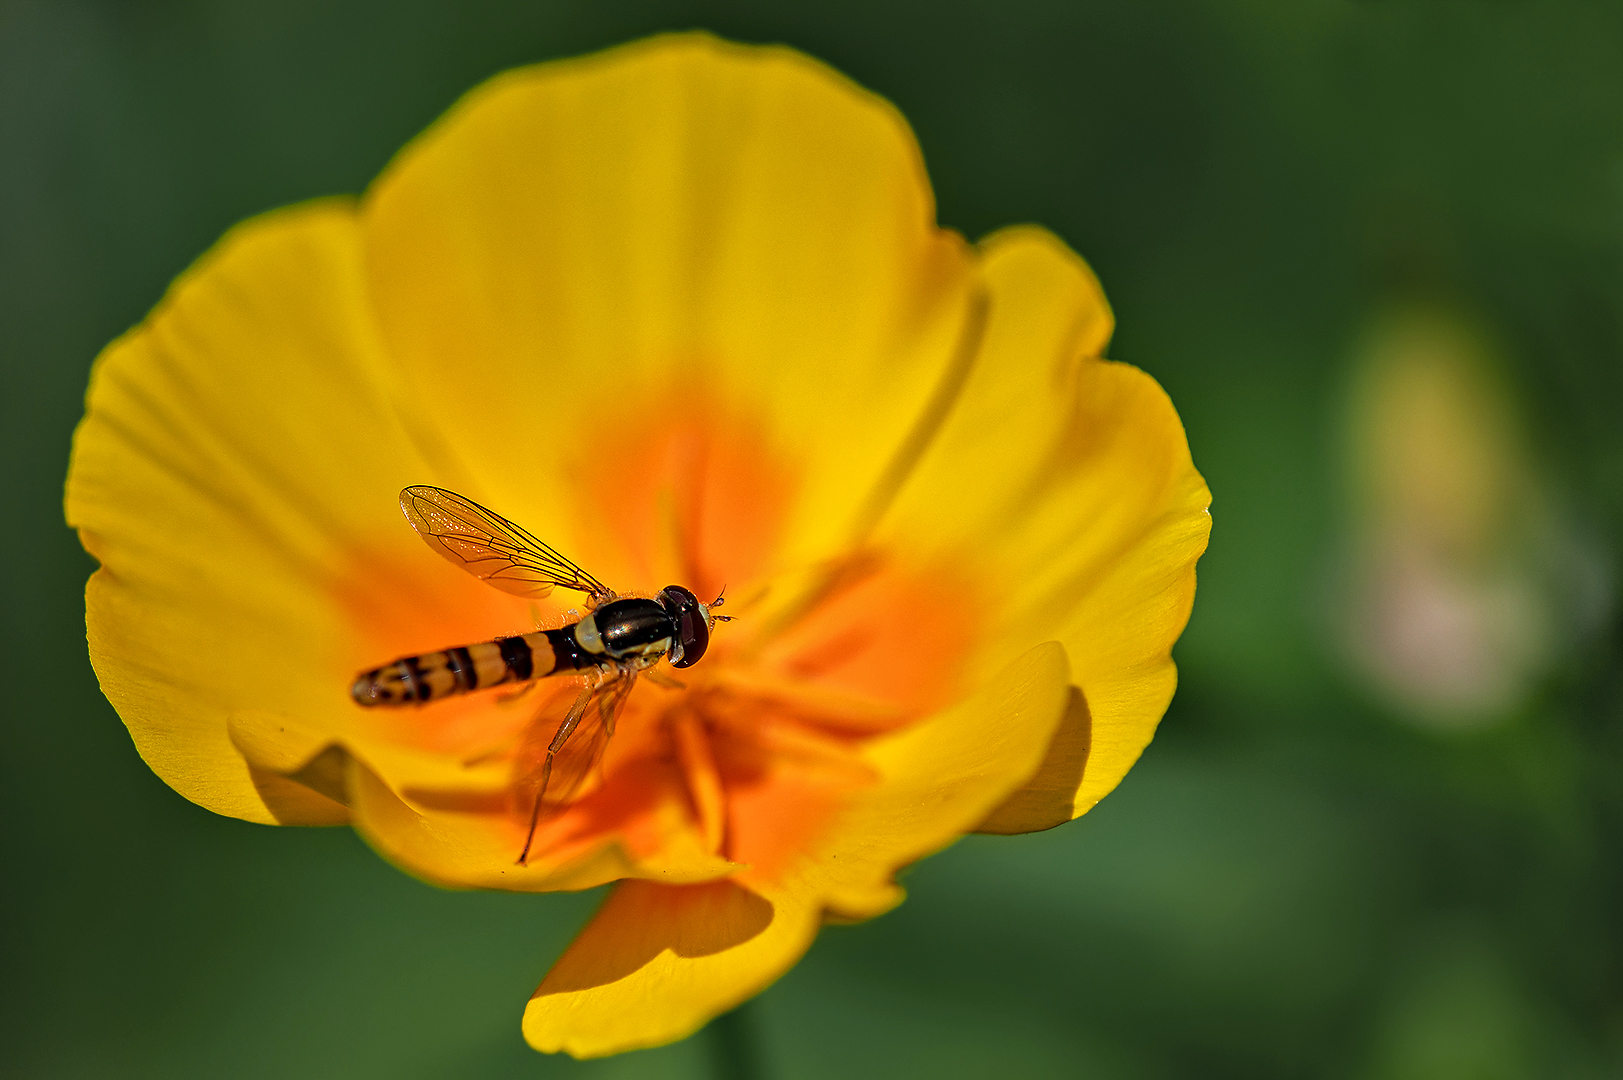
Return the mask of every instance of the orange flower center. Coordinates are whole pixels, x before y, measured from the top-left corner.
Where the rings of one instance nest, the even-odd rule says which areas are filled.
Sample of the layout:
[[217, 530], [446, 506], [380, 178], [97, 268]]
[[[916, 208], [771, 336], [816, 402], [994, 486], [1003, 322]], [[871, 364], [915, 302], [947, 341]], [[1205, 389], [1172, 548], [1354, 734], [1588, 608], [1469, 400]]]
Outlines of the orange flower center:
[[[566, 805], [546, 808], [531, 848], [536, 858], [560, 862], [614, 841], [633, 859], [654, 857], [683, 831], [689, 844], [775, 879], [826, 829], [852, 791], [875, 780], [860, 752], [864, 742], [929, 715], [959, 695], [958, 674], [977, 641], [979, 590], [960, 568], [914, 566], [901, 551], [851, 551], [818, 568], [779, 565], [779, 540], [797, 485], [797, 471], [746, 418], [707, 397], [681, 392], [615, 412], [615, 438], [585, 441], [571, 477], [578, 494], [580, 548], [560, 547], [617, 589], [633, 582], [648, 595], [665, 584], [682, 584], [707, 601], [726, 586], [732, 623], [716, 625], [708, 654], [693, 668], [663, 674], [680, 679], [680, 688], [640, 679], [620, 716], [601, 763]], [[479, 812], [510, 836], [515, 856], [527, 834], [541, 760], [577, 690], [570, 680], [547, 680], [515, 702], [489, 692], [429, 705], [400, 719], [361, 717], [386, 736], [487, 772], [501, 762], [506, 776], [496, 787], [415, 787], [401, 792], [425, 812]], [[444, 613], [462, 601], [455, 628], [514, 609], [510, 599], [486, 589], [471, 614], [466, 590], [427, 606]], [[368, 639], [379, 643], [373, 664], [391, 653], [382, 640], [403, 641], [402, 623], [351, 601]], [[409, 620], [411, 648], [423, 646], [428, 631], [420, 617]], [[493, 621], [475, 640], [514, 632], [512, 624]], [[425, 551], [421, 563], [440, 581], [440, 562]]]

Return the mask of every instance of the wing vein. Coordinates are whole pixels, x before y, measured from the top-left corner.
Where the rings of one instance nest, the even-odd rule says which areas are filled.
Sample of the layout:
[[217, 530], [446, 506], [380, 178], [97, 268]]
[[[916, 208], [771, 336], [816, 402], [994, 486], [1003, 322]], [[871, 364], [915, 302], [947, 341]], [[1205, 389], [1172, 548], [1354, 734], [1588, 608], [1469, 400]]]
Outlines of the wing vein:
[[585, 593], [600, 603], [616, 595], [607, 586], [528, 531], [463, 496], [444, 489], [424, 485], [404, 488], [399, 495], [402, 511], [424, 542], [453, 564], [498, 589], [525, 598], [541, 598], [560, 587]]

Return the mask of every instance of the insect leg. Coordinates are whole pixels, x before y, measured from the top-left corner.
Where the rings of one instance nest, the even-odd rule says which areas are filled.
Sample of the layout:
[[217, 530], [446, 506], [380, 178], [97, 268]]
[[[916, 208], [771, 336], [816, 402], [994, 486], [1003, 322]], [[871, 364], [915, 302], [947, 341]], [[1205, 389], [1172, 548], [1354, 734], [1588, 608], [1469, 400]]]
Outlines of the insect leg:
[[527, 837], [516, 864], [525, 865], [531, 847], [547, 785], [550, 778], [554, 758], [576, 727], [597, 689], [597, 684], [589, 682], [582, 689], [549, 744], [545, 754], [528, 828]]

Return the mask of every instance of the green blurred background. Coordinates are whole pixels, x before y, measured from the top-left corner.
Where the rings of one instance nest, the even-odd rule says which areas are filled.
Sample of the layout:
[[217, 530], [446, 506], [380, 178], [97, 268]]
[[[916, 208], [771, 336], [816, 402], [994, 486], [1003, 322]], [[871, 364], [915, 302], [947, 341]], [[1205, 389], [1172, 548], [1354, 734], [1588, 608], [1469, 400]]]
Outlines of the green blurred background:
[[[517, 1027], [527, 994], [597, 899], [442, 893], [391, 870], [346, 830], [273, 830], [213, 816], [176, 796], [143, 767], [84, 657], [81, 587], [93, 565], [61, 522], [60, 487], [90, 359], [156, 301], [169, 280], [241, 217], [318, 194], [359, 191], [401, 145], [471, 86], [501, 69], [682, 27], [802, 47], [898, 103], [922, 140], [945, 223], [975, 237], [1006, 223], [1041, 221], [1092, 261], [1119, 314], [1112, 355], [1145, 367], [1170, 390], [1217, 501], [1193, 620], [1178, 650], [1182, 686], [1155, 743], [1119, 790], [1079, 823], [1028, 838], [973, 837], [909, 872], [910, 900], [880, 921], [826, 931], [805, 961], [741, 1015], [765, 1076], [1479, 1079], [1623, 1076], [1623, 669], [1610, 595], [1623, 514], [1623, 15], [1618, 4], [1147, 1], [966, 3], [479, 2], [472, 0], [0, 0], [0, 431], [9, 490], [0, 547], [3, 679], [0, 1072], [27, 1077], [700, 1077], [724, 1073], [726, 1041], [707, 1034], [666, 1049], [585, 1064], [531, 1053]], [[1503, 517], [1557, 522], [1500, 562], [1545, 601], [1545, 647], [1514, 663], [1489, 649], [1478, 661], [1516, 675], [1499, 700], [1452, 709], [1395, 686], [1353, 648], [1346, 614], [1383, 588], [1357, 537], [1377, 533], [1347, 471], [1349, 393], [1383, 313], [1420, 306], [1470, 328], [1484, 344], [1462, 364], [1498, 386], [1521, 484]]]

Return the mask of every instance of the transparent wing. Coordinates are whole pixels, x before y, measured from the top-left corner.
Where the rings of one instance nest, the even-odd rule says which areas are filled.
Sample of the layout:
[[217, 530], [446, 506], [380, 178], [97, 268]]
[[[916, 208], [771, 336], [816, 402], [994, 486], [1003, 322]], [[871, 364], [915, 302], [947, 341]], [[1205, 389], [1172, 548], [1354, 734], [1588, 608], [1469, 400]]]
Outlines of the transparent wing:
[[411, 486], [400, 491], [400, 503], [405, 516], [424, 541], [447, 560], [502, 591], [526, 598], [544, 597], [558, 586], [586, 593], [601, 602], [615, 594], [595, 578], [524, 529], [459, 494], [432, 486]]
[[533, 720], [515, 761], [516, 787], [532, 798], [529, 829], [518, 863], [526, 862], [539, 820], [564, 809], [574, 801], [586, 780], [596, 773], [617, 720], [637, 680], [637, 672], [624, 670], [595, 685], [582, 687], [564, 718], [554, 726], [556, 708], [544, 707]]
[[555, 752], [549, 780], [538, 794], [546, 808], [565, 806], [575, 800], [585, 782], [596, 773], [615, 724], [636, 681], [636, 674], [627, 674], [611, 680], [588, 695], [584, 705], [576, 703], [581, 712], [578, 724], [565, 743]]

